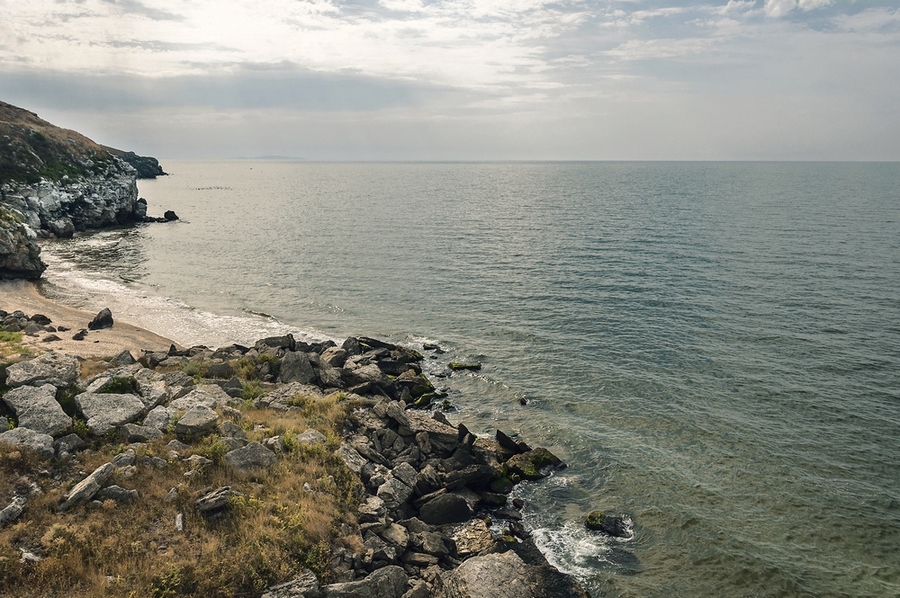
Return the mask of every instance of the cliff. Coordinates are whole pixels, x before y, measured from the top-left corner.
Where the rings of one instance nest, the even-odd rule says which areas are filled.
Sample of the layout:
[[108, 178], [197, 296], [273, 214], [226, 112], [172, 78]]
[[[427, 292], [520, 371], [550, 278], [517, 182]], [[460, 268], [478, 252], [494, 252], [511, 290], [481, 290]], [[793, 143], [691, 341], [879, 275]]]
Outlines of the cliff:
[[[139, 172], [119, 155], [132, 157], [143, 164], [146, 172], [162, 171], [155, 159], [137, 156], [132, 153], [103, 147], [77, 132], [55, 126], [26, 110], [0, 102], [0, 210], [0, 278], [38, 278], [43, 270], [36, 241], [37, 236], [69, 237], [77, 231], [142, 221], [146, 215], [146, 203], [138, 200], [136, 181]], [[14, 253], [2, 253], [12, 248], [16, 249]], [[9, 243], [2, 242], [9, 236]]]

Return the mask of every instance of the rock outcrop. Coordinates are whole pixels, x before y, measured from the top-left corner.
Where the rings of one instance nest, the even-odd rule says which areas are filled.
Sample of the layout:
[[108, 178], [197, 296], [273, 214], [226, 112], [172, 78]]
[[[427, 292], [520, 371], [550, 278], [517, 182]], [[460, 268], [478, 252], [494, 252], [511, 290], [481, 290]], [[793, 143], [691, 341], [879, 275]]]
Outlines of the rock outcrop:
[[76, 231], [146, 221], [147, 202], [139, 200], [136, 180], [141, 174], [128, 160], [138, 163], [142, 171], [148, 168], [161, 171], [156, 160], [102, 147], [79, 133], [57, 127], [41, 119], [36, 114], [0, 101], [0, 278], [38, 278], [46, 267], [40, 262], [36, 236], [71, 237]]

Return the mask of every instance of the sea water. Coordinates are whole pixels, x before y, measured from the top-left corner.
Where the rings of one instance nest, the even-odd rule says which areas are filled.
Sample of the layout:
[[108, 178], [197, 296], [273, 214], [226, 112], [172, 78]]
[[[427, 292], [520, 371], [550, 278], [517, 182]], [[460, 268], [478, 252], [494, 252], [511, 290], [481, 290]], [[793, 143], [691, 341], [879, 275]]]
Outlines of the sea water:
[[[418, 347], [436, 341], [448, 353], [426, 361], [426, 371], [451, 394], [452, 419], [483, 435], [499, 429], [556, 452], [570, 467], [538, 483], [520, 485], [515, 493], [526, 500], [525, 521], [553, 565], [578, 577], [594, 596], [899, 596], [900, 579], [900, 165], [892, 163], [427, 163], [188, 162], [163, 160], [170, 176], [139, 183], [152, 213], [173, 209], [182, 220], [93, 233], [44, 244], [47, 295], [90, 311], [109, 306], [117, 317], [146, 327], [186, 345], [244, 343], [288, 331], [310, 340], [364, 334]], [[632, 534], [618, 541], [584, 529], [583, 517], [594, 508], [627, 515]], [[444, 377], [450, 359], [481, 362], [483, 370]]]

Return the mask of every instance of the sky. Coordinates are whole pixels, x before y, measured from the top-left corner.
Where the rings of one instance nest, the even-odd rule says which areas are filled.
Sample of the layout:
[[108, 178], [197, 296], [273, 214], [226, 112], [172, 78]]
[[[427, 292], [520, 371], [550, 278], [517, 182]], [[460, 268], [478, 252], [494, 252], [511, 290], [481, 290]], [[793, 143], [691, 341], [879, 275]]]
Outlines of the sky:
[[323, 160], [900, 160], [900, 0], [672, 0], [452, 0], [0, 0], [0, 100], [29, 109], [56, 125], [77, 130], [98, 142], [162, 158], [220, 158], [280, 156]]

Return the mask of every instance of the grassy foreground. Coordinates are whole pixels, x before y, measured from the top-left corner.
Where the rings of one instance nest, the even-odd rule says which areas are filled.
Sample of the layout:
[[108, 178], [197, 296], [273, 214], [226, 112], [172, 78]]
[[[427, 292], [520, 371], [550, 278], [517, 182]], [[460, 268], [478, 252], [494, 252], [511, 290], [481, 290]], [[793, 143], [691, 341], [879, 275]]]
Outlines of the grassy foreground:
[[[274, 467], [255, 476], [238, 475], [222, 464], [226, 447], [216, 433], [205, 437], [175, 454], [168, 445], [174, 435], [135, 447], [135, 467], [119, 467], [109, 483], [139, 491], [138, 499], [128, 502], [108, 500], [59, 512], [58, 507], [72, 486], [98, 467], [130, 447], [113, 438], [95, 440], [73, 460], [42, 462], [28, 451], [0, 444], [0, 497], [8, 497], [25, 486], [41, 488], [29, 501], [25, 514], [0, 531], [0, 577], [5, 595], [27, 598], [35, 596], [97, 597], [256, 596], [269, 585], [287, 579], [301, 567], [307, 567], [328, 583], [332, 549], [343, 546], [355, 552], [361, 547], [354, 514], [359, 481], [332, 452], [340, 443], [340, 431], [352, 405], [339, 393], [318, 400], [297, 395], [290, 403], [299, 408], [288, 412], [254, 408], [249, 400], [239, 412], [219, 413], [242, 427], [251, 441], [280, 434], [285, 452]], [[231, 498], [230, 508], [216, 518], [206, 519], [194, 508], [195, 500], [209, 490], [228, 485], [240, 494]], [[317, 446], [295, 442], [296, 435], [311, 427], [325, 435], [328, 441]], [[213, 463], [198, 468], [190, 456], [200, 455]], [[177, 516], [183, 523], [183, 532], [176, 528]]]

